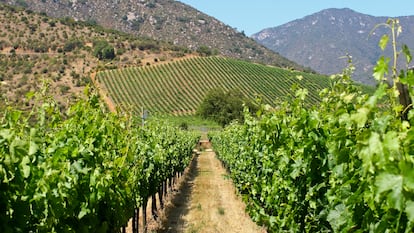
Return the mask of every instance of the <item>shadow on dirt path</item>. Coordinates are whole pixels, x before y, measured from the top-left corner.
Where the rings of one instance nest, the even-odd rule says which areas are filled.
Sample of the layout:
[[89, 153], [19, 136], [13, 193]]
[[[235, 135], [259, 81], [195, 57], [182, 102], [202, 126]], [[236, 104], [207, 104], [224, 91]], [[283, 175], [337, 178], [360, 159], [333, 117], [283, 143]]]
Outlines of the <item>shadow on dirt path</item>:
[[195, 178], [198, 176], [198, 172], [197, 168], [199, 155], [197, 154], [192, 161], [189, 167], [188, 171], [185, 175], [183, 180], [172, 198], [169, 203], [167, 203], [166, 207], [161, 217], [161, 222], [160, 227], [156, 232], [166, 232], [173, 233], [184, 232], [185, 221], [183, 217], [189, 213], [190, 207], [190, 199], [192, 191]]
[[266, 232], [266, 230], [257, 226], [245, 212], [245, 206], [240, 197], [236, 193], [234, 186], [227, 173], [214, 153], [211, 149], [206, 149], [194, 158], [188, 173], [179, 191], [173, 198], [163, 215], [161, 223], [155, 232], [188, 233], [219, 233], [223, 232], [248, 233], [259, 233]]

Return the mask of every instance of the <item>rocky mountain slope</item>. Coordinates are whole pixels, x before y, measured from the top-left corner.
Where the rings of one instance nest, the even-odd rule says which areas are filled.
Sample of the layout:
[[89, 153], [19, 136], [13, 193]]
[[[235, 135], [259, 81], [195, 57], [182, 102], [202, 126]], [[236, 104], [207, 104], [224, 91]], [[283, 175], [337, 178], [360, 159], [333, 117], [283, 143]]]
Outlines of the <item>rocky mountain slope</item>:
[[[375, 83], [371, 76], [373, 67], [378, 59], [383, 53], [378, 46], [379, 39], [384, 33], [388, 32], [383, 26], [374, 31], [375, 26], [387, 21], [388, 17], [376, 17], [359, 13], [349, 9], [327, 9], [309, 16], [288, 23], [277, 27], [265, 29], [251, 36], [258, 42], [288, 58], [300, 64], [311, 68], [323, 74], [330, 74], [339, 73], [347, 64], [347, 59], [343, 59], [346, 54], [351, 55], [356, 68], [354, 79], [362, 83], [371, 84]], [[403, 28], [403, 32], [399, 38], [399, 42], [407, 44], [410, 48], [414, 48], [414, 16], [409, 16], [405, 17], [398, 17]], [[384, 54], [390, 56], [390, 49]]]
[[[63, 108], [71, 101], [82, 95], [83, 90], [91, 81], [92, 74], [98, 70], [118, 68], [128, 66], [147, 66], [195, 55], [187, 53], [189, 49], [157, 41], [133, 36], [115, 31], [104, 29], [98, 26], [91, 26], [84, 23], [77, 23], [69, 19], [55, 19], [50, 17], [14, 7], [0, 4], [0, 108], [7, 102], [22, 109], [31, 109], [31, 104], [28, 93], [41, 91], [45, 82], [49, 87], [48, 94]], [[101, 60], [96, 57], [100, 45], [106, 43], [115, 50], [114, 58]]]
[[41, 12], [53, 17], [70, 17], [76, 20], [87, 21], [91, 23], [96, 23], [105, 27], [110, 28], [137, 35], [170, 42], [177, 45], [181, 45], [195, 50], [200, 49], [207, 51], [209, 53], [218, 53], [228, 57], [238, 58], [255, 62], [303, 70], [303, 68], [295, 63], [288, 60], [260, 45], [250, 38], [217, 20], [187, 5], [177, 1], [171, 0], [117, 0], [113, 1], [107, 0], [0, 0], [0, 1], [9, 4], [21, 6], [37, 12]]

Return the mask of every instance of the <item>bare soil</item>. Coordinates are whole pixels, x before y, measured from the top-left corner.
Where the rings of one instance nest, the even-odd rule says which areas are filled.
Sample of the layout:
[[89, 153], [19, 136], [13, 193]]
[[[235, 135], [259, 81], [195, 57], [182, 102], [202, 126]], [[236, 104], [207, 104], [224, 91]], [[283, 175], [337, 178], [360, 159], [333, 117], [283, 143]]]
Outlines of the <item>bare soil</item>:
[[197, 232], [199, 233], [228, 232], [250, 233], [261, 232], [266, 232], [266, 230], [256, 225], [245, 212], [245, 205], [243, 204], [225, 170], [210, 148], [196, 156], [177, 193], [173, 197], [160, 217], [159, 225], [154, 229], [150, 229], [154, 232], [189, 233]]

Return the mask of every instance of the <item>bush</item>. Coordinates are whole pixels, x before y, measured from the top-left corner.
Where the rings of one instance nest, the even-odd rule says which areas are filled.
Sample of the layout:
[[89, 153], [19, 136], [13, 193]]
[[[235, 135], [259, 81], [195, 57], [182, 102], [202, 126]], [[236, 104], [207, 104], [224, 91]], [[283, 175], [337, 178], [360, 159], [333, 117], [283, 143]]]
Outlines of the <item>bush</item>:
[[64, 44], [63, 51], [68, 52], [73, 51], [74, 49], [82, 47], [83, 44], [82, 41], [75, 39], [73, 39], [68, 41]]
[[200, 46], [197, 50], [198, 53], [202, 56], [211, 56], [213, 53], [211, 49], [209, 47], [205, 46]]
[[69, 92], [68, 91], [70, 90], [70, 87], [66, 85], [59, 85], [58, 87], [61, 93], [61, 94], [65, 94]]
[[99, 59], [102, 60], [108, 59], [111, 60], [115, 58], [115, 52], [114, 47], [110, 45], [107, 41], [96, 41], [94, 44], [94, 48], [93, 55]]
[[156, 42], [152, 41], [146, 41], [148, 42], [143, 42], [138, 45], [138, 49], [142, 51], [146, 50], [159, 51], [160, 49], [160, 47]]

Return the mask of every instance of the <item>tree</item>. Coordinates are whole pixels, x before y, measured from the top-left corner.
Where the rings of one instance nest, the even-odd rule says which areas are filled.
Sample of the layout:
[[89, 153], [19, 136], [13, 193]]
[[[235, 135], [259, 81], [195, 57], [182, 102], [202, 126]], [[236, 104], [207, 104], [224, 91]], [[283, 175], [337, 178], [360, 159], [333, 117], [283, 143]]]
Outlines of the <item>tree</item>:
[[235, 120], [243, 121], [244, 117], [244, 104], [249, 108], [250, 112], [253, 112], [257, 110], [257, 108], [252, 102], [245, 98], [243, 94], [238, 90], [231, 90], [226, 92], [222, 89], [218, 88], [209, 91], [197, 110], [198, 115], [204, 118], [213, 120], [224, 126]]
[[99, 59], [102, 60], [108, 59], [111, 60], [115, 58], [115, 54], [114, 47], [110, 45], [107, 41], [95, 41], [94, 44], [94, 50], [93, 55]]
[[200, 46], [197, 50], [198, 53], [202, 56], [209, 56], [213, 55], [213, 53], [211, 49], [207, 46], [201, 45], [203, 46]]

